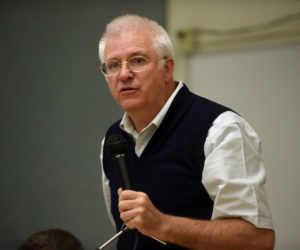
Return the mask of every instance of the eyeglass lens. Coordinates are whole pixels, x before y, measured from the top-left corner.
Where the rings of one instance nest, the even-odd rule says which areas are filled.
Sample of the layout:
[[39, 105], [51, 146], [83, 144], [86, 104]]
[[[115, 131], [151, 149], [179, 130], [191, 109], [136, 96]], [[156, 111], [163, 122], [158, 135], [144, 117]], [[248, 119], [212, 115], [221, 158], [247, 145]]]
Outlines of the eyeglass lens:
[[[132, 71], [134, 72], [138, 72], [143, 71], [148, 64], [148, 60], [146, 57], [140, 56], [136, 56], [129, 58], [129, 59], [126, 63], [128, 64], [128, 68]], [[106, 75], [112, 75], [117, 74], [121, 71], [122, 65], [122, 63], [117, 60], [112, 60], [108, 62], [102, 64], [101, 68], [102, 72]]]

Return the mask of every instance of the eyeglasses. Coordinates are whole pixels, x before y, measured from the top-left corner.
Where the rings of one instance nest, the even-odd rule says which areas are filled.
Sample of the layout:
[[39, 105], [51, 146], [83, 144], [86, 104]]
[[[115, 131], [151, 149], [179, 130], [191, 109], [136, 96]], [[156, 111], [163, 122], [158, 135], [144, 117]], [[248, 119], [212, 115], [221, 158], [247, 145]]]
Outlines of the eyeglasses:
[[[133, 71], [134, 72], [140, 72], [146, 69], [146, 68], [150, 61], [149, 59], [143, 56], [134, 56], [130, 58], [125, 62], [123, 63], [127, 63], [129, 70]], [[118, 74], [121, 70], [122, 66], [122, 64], [120, 61], [116, 60], [110, 60], [112, 61], [104, 62], [100, 67], [100, 68], [103, 74], [107, 76], [110, 76]]]

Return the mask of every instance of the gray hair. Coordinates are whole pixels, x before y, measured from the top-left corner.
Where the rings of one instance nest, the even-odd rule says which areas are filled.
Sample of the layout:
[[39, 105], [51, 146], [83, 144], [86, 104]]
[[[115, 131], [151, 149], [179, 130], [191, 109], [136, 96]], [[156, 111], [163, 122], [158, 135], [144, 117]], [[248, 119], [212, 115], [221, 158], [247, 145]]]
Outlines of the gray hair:
[[136, 15], [128, 15], [128, 14], [116, 18], [107, 24], [105, 33], [102, 36], [99, 43], [99, 57], [101, 62], [104, 62], [104, 55], [107, 38], [109, 35], [118, 34], [122, 30], [127, 29], [128, 31], [136, 29], [144, 28], [148, 28], [153, 35], [153, 47], [157, 54], [163, 58], [173, 56], [173, 48], [172, 43], [168, 34], [165, 29], [156, 22], [147, 18]]

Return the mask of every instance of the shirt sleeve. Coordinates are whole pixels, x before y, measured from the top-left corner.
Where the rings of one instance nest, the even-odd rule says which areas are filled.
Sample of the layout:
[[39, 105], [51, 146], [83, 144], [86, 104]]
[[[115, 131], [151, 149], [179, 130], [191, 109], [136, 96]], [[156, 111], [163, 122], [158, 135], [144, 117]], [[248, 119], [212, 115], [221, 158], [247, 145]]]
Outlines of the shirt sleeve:
[[260, 140], [257, 134], [243, 118], [231, 111], [227, 111], [217, 117], [209, 131], [204, 148], [206, 158], [204, 166], [202, 181], [208, 193], [214, 202], [212, 219], [216, 219], [237, 217], [245, 220], [260, 228], [273, 228], [270, 210], [268, 205], [266, 192], [264, 186], [266, 179], [264, 165], [261, 156], [261, 151]]
[[111, 197], [109, 185], [109, 180], [106, 175], [104, 171], [103, 164], [103, 151], [105, 139], [105, 136], [102, 140], [101, 146], [100, 159], [102, 175], [102, 185], [104, 197], [105, 202], [108, 215], [110, 220], [114, 227], [115, 227], [115, 222], [112, 215], [111, 210]]

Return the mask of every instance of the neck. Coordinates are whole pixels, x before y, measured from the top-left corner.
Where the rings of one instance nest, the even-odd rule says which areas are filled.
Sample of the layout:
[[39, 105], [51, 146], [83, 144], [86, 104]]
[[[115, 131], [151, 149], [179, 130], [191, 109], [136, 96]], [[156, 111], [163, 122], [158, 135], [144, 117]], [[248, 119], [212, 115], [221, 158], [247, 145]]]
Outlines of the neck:
[[166, 93], [164, 98], [162, 99], [161, 103], [155, 106], [151, 107], [147, 110], [141, 110], [134, 112], [128, 112], [128, 114], [132, 121], [134, 125], [136, 131], [139, 132], [149, 125], [148, 124], [155, 118], [155, 116], [158, 114], [165, 104], [174, 91], [176, 87], [174, 82]]
[[144, 129], [144, 128], [148, 126], [148, 125], [154, 118], [158, 113], [158, 112], [150, 116], [148, 113], [146, 117], [145, 118], [142, 114], [140, 115], [129, 115], [134, 125], [135, 130], [138, 132], [139, 132]]

